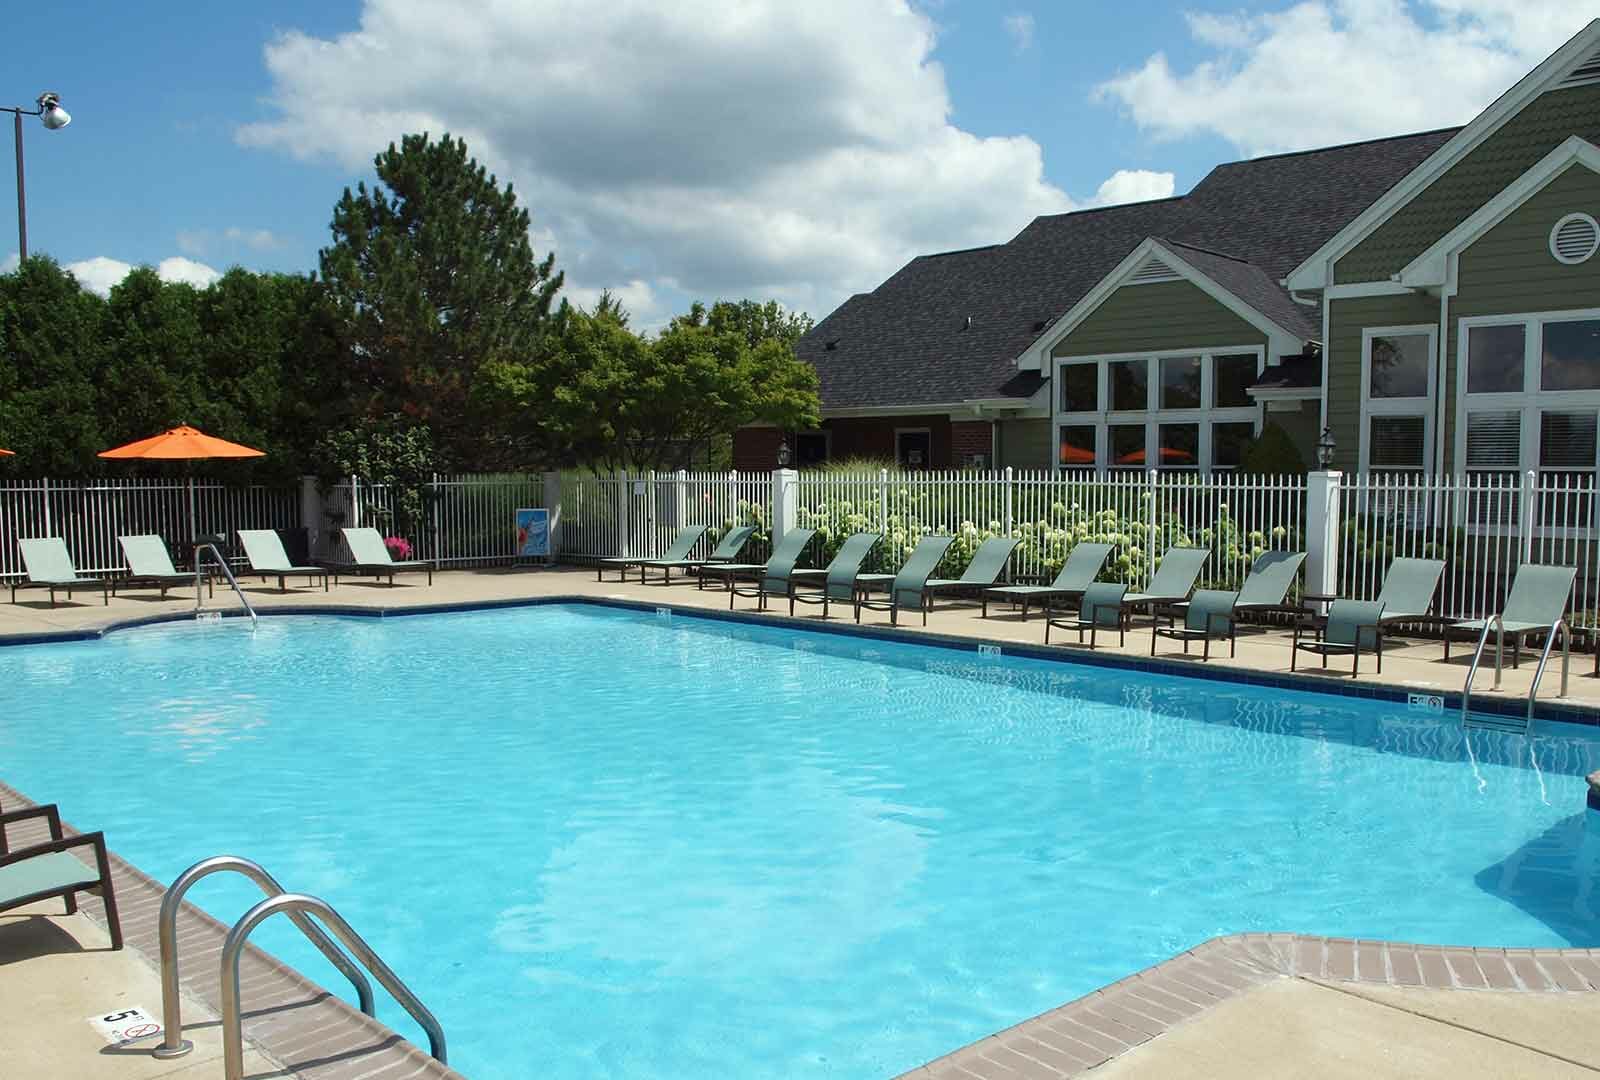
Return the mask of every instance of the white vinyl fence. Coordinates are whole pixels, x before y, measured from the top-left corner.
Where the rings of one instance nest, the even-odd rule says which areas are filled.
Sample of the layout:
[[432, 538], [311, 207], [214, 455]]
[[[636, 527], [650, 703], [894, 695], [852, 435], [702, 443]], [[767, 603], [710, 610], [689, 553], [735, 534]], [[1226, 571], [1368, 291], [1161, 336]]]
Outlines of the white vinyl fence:
[[1396, 557], [1440, 558], [1447, 563], [1435, 609], [1440, 615], [1471, 618], [1501, 610], [1518, 566], [1528, 563], [1570, 566], [1578, 570], [1569, 619], [1573, 626], [1592, 630], [1600, 625], [1600, 571], [1597, 550], [1596, 492], [1593, 474], [1484, 472], [1448, 477], [1413, 475], [1346, 476], [1342, 479], [1339, 538], [1339, 594], [1371, 599], [1381, 590], [1385, 568]]
[[764, 560], [769, 552], [772, 477], [770, 473], [686, 472], [598, 475], [582, 471], [560, 474], [561, 514], [560, 551], [564, 557], [593, 558], [621, 555], [652, 557], [666, 551], [679, 528], [696, 525], [709, 526], [708, 536], [697, 547], [695, 554], [708, 553], [718, 537], [730, 527], [753, 525], [758, 530], [741, 556], [747, 560]]
[[118, 479], [67, 481], [45, 479], [0, 484], [0, 578], [16, 578], [24, 572], [16, 540], [60, 536], [66, 543], [76, 569], [85, 575], [121, 571], [125, 563], [116, 537], [123, 535], [158, 534], [169, 540], [175, 560], [186, 563], [194, 535], [232, 532], [242, 528], [290, 528], [300, 526], [300, 496], [298, 487], [228, 486], [209, 481]]
[[315, 556], [332, 562], [348, 557], [336, 533], [341, 526], [378, 528], [385, 536], [404, 535], [413, 545], [413, 558], [433, 561], [442, 566], [479, 566], [510, 562], [516, 558], [515, 510], [546, 506], [543, 474], [478, 474], [474, 475], [436, 475], [422, 488], [422, 520], [401, 528], [394, 493], [384, 485], [373, 484], [354, 476], [328, 488], [322, 498], [324, 524], [316, 530]]

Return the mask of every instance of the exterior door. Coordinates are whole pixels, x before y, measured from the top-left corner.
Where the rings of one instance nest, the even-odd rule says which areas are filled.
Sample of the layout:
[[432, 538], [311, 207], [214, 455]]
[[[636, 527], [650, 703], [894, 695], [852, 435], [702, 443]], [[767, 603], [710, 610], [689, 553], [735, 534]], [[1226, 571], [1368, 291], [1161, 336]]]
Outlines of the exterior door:
[[911, 470], [926, 469], [931, 466], [931, 434], [928, 429], [909, 429], [896, 431], [896, 461], [902, 469]]

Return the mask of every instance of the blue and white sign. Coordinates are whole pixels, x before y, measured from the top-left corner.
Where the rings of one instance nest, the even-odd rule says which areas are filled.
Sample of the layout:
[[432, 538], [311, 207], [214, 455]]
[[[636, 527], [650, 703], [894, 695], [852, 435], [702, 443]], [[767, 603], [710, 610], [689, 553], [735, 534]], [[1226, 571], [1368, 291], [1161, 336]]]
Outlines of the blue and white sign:
[[541, 508], [520, 508], [515, 511], [517, 536], [516, 554], [518, 558], [548, 558], [550, 554], [549, 521], [549, 510]]

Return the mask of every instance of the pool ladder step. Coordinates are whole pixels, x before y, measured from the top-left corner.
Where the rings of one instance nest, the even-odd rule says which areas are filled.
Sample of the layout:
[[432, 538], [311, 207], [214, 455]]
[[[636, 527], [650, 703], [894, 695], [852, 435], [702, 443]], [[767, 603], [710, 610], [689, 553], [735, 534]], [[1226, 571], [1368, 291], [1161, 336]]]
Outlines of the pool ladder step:
[[[163, 894], [158, 919], [162, 988], [163, 1039], [152, 1055], [160, 1060], [180, 1057], [193, 1050], [193, 1043], [182, 1038], [176, 918], [186, 891], [200, 879], [218, 872], [237, 872], [259, 886], [266, 897], [247, 911], [229, 930], [221, 950], [221, 986], [225, 1080], [244, 1080], [239, 964], [247, 939], [256, 926], [281, 911], [355, 987], [361, 1012], [375, 1017], [371, 986], [362, 969], [372, 974], [421, 1026], [428, 1036], [431, 1056], [447, 1064], [445, 1037], [436, 1018], [376, 953], [324, 899], [286, 891], [261, 865], [239, 856], [221, 855], [201, 860], [182, 873]], [[355, 960], [338, 947], [323, 926], [332, 931]]]
[[1527, 734], [1533, 723], [1536, 696], [1558, 635], [1562, 645], [1561, 656], [1562, 664], [1560, 698], [1568, 696], [1570, 669], [1570, 629], [1564, 617], [1559, 617], [1550, 625], [1542, 652], [1528, 690], [1525, 714], [1520, 720], [1508, 717], [1474, 716], [1470, 710], [1473, 682], [1492, 629], [1496, 631], [1494, 690], [1498, 691], [1502, 683], [1505, 626], [1503, 615], [1497, 614], [1485, 620], [1463, 686], [1461, 701], [1461, 719], [1463, 728], [1475, 728]]
[[1525, 716], [1512, 716], [1478, 713], [1469, 713], [1463, 721], [1463, 727], [1467, 729], [1496, 731], [1511, 734], [1527, 734], [1530, 727], [1530, 720]]

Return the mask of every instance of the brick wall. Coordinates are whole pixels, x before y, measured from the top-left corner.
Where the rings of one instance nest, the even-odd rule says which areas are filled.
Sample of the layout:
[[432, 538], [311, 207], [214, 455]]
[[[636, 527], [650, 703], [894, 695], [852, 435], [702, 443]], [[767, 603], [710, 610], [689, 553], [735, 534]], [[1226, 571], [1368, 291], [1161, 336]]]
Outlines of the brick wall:
[[774, 427], [748, 427], [737, 430], [734, 434], [732, 453], [733, 468], [740, 471], [768, 471], [777, 468], [777, 456], [779, 446], [786, 433]]
[[951, 423], [950, 446], [950, 464], [954, 467], [962, 467], [972, 455], [982, 455], [987, 466], [993, 467], [993, 437], [991, 421], [957, 421]]

